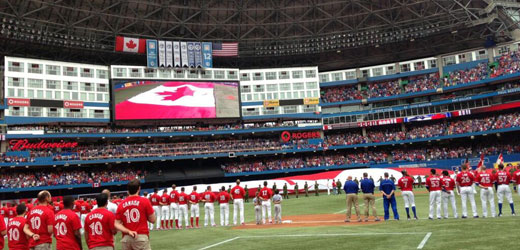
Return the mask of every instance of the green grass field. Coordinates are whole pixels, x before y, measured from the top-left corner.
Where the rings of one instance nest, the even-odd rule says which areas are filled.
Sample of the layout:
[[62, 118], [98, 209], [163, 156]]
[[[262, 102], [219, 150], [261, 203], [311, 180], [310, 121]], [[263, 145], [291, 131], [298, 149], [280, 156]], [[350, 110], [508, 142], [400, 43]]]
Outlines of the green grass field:
[[[423, 190], [419, 190], [420, 194], [415, 195], [419, 221], [407, 221], [402, 198], [397, 196], [398, 209], [401, 217], [401, 221], [390, 221], [377, 224], [359, 225], [323, 226], [309, 227], [271, 228], [259, 226], [252, 226], [253, 229], [235, 229], [231, 227], [221, 227], [184, 230], [152, 231], [150, 236], [152, 249], [242, 249], [374, 249], [417, 249], [430, 232], [430, 237], [426, 240], [422, 249], [469, 249], [473, 250], [482, 249], [520, 249], [517, 238], [520, 233], [520, 216], [511, 217], [509, 205], [505, 203], [504, 210], [505, 217], [496, 218], [428, 220], [428, 195]], [[339, 213], [345, 209], [345, 198], [344, 194], [336, 196], [321, 194], [318, 198], [313, 195], [309, 197], [292, 198], [283, 202], [283, 215], [326, 214]], [[245, 207], [246, 224], [254, 221], [254, 211], [251, 203], [246, 203]], [[383, 215], [382, 199], [376, 199], [376, 206], [379, 216]], [[520, 209], [520, 197], [515, 192], [514, 196], [516, 208]], [[477, 193], [476, 199], [479, 215], [481, 215], [480, 197]], [[219, 212], [218, 207], [215, 212], [216, 223], [219, 224]], [[457, 195], [459, 217], [461, 213], [460, 198]], [[201, 209], [201, 225], [203, 225], [203, 209]], [[229, 215], [232, 224], [232, 208]], [[116, 242], [116, 249], [121, 248]], [[469, 215], [471, 210], [468, 203]], [[119, 234], [116, 241], [120, 238]]]

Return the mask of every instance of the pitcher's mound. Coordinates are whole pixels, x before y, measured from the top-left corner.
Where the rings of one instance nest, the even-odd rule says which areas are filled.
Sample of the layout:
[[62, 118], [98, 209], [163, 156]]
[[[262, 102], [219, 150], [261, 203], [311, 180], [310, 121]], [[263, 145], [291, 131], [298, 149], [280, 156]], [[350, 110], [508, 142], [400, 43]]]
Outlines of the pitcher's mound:
[[341, 226], [350, 225], [354, 226], [361, 225], [366, 225], [378, 223], [376, 222], [374, 217], [370, 217], [368, 222], [363, 221], [358, 223], [356, 216], [352, 216], [350, 222], [345, 222], [345, 218], [346, 218], [344, 214], [313, 214], [309, 215], [283, 216], [282, 219], [282, 224], [273, 224], [269, 224], [257, 225], [253, 222], [247, 223], [244, 225], [233, 227], [235, 229], [250, 229], [273, 228], [296, 227], [304, 227], [327, 226]]

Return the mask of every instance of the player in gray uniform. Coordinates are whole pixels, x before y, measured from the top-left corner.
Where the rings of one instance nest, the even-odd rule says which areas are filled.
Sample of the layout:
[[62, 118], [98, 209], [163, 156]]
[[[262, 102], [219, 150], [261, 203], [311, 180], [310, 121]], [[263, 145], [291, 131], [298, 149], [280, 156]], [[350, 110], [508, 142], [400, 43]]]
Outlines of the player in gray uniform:
[[262, 215], [261, 200], [259, 197], [259, 192], [256, 192], [255, 199], [254, 197], [253, 202], [255, 213], [256, 224], [259, 225], [263, 224], [262, 223]]
[[273, 199], [275, 214], [274, 218], [275, 224], [281, 224], [282, 222], [282, 216], [281, 218], [282, 208], [281, 203], [283, 198], [282, 197], [279, 193], [279, 190], [275, 190], [275, 194], [272, 199]]

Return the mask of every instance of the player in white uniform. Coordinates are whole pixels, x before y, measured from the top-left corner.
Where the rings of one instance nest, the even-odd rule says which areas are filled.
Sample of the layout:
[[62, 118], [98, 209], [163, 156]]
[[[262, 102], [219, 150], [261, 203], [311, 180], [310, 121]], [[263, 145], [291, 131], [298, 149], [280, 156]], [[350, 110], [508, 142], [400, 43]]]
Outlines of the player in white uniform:
[[174, 183], [172, 186], [172, 190], [170, 193], [170, 227], [173, 228], [173, 221], [175, 221], [175, 228], [178, 229], [179, 229], [178, 219], [179, 215], [179, 208], [178, 197], [179, 193], [176, 190], [176, 186]]
[[511, 177], [509, 173], [505, 171], [504, 170], [504, 165], [500, 163], [499, 167], [499, 171], [495, 174], [495, 178], [498, 186], [497, 187], [497, 194], [499, 210], [499, 218], [502, 214], [502, 203], [505, 196], [509, 203], [511, 208], [512, 214], [513, 216], [517, 215], [515, 213], [514, 206], [511, 189], [510, 188]]
[[184, 192], [186, 188], [182, 187], [181, 187], [181, 192], [180, 192], [178, 197], [179, 209], [178, 217], [179, 223], [179, 229], [183, 228], [182, 227], [182, 221], [184, 217], [185, 225], [185, 229], [190, 227], [188, 219], [188, 199], [189, 199], [188, 195]]

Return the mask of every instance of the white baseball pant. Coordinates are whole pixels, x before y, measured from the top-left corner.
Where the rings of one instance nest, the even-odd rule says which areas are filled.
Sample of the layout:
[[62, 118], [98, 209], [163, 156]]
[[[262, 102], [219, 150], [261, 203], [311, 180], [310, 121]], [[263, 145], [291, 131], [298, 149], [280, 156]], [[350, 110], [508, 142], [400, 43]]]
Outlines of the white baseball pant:
[[87, 216], [87, 214], [80, 214], [80, 220], [82, 228], [80, 229], [80, 233], [83, 234], [84, 234], [84, 230], [85, 220]]
[[240, 224], [243, 224], [244, 222], [244, 204], [243, 199], [234, 199], [233, 202], [234, 208], [233, 219], [234, 225], [237, 225], [237, 221], [238, 213], [240, 213]]
[[411, 207], [415, 207], [414, 195], [412, 191], [402, 191], [402, 195], [404, 202], [405, 208], [409, 208], [411, 205]]
[[6, 227], [7, 227], [9, 219], [7, 216], [7, 214], [5, 218], [4, 216], [4, 220]]
[[487, 217], [488, 216], [487, 203], [489, 202], [490, 204], [491, 216], [495, 218], [496, 214], [494, 199], [494, 195], [493, 188], [491, 187], [488, 188], [481, 188], [481, 192], [480, 194], [482, 206], [483, 217]]
[[212, 203], [205, 203], [204, 208], [205, 215], [204, 222], [204, 224], [205, 228], [208, 224], [208, 217], [210, 220], [211, 226], [215, 226], [214, 217], [214, 204]]
[[475, 200], [472, 186], [465, 186], [460, 188], [461, 197], [462, 205], [462, 215], [463, 217], [467, 217], [467, 199], [469, 198], [473, 214], [473, 216], [478, 216]]
[[176, 203], [171, 203], [170, 206], [170, 220], [178, 220], [179, 214], [179, 205]]
[[[431, 191], [429, 197], [429, 218], [434, 218], [434, 212], [436, 212], [437, 218], [441, 219], [440, 218], [442, 217], [441, 212], [441, 191], [439, 190], [437, 191]], [[434, 207], [435, 205], [435, 209]]]
[[197, 203], [195, 204], [191, 204], [190, 211], [190, 217], [192, 218], [196, 217], [200, 217], [200, 211], [199, 204]]
[[274, 217], [275, 223], [282, 223], [282, 208], [281, 204], [276, 204], [274, 205], [275, 215], [275, 219]]
[[186, 227], [190, 226], [188, 218], [188, 205], [186, 204], [181, 204], [183, 205], [179, 205], [178, 214], [179, 228], [182, 228], [182, 221], [184, 218], [185, 223], [185, 227]]
[[[155, 213], [157, 219], [158, 218], [159, 218], [156, 222], [156, 229], [159, 229], [160, 227], [161, 210], [161, 206], [153, 206], [153, 209]], [[152, 228], [153, 230], [153, 226], [152, 224]]]
[[449, 218], [448, 202], [449, 203], [451, 203], [452, 211], [453, 209], [453, 214], [454, 218], [458, 218], [457, 208], [456, 206], [455, 193], [452, 189], [452, 191], [442, 192], [441, 197], [442, 195], [442, 201], [444, 210], [444, 214], [445, 214], [444, 218]]
[[505, 196], [506, 198], [510, 204], [513, 203], [512, 193], [510, 188], [509, 185], [503, 184], [502, 184], [498, 186], [497, 191], [498, 204], [504, 203], [503, 202]]
[[271, 202], [270, 200], [266, 200], [261, 202], [262, 210], [262, 223], [265, 224], [266, 224], [266, 212], [267, 210], [268, 222], [271, 223], [272, 223], [271, 210]]
[[161, 206], [161, 222], [160, 222], [162, 227], [163, 224], [166, 224], [166, 227], [168, 227], [168, 221], [170, 217], [170, 209], [169, 205], [164, 205], [166, 206]]
[[229, 204], [227, 203], [220, 203], [220, 225], [223, 226], [228, 226], [229, 224]]

